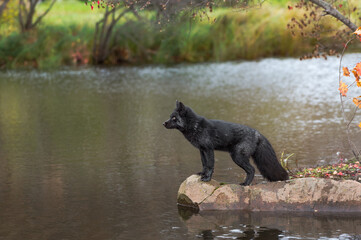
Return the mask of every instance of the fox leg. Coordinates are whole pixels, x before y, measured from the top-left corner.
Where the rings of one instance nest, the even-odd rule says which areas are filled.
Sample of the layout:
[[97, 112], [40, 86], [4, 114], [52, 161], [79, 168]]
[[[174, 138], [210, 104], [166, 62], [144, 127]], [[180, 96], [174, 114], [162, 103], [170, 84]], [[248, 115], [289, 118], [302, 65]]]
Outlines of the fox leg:
[[200, 151], [202, 166], [202, 171], [198, 173], [197, 174], [203, 177], [205, 175], [207, 167], [206, 166], [206, 158], [204, 153], [201, 149]]
[[249, 163], [250, 153], [249, 155], [245, 152], [247, 151], [241, 151], [239, 148], [238, 150], [234, 150], [231, 152], [230, 153], [233, 161], [246, 172], [247, 175], [245, 181], [240, 184], [245, 186], [250, 185], [254, 177], [255, 171], [254, 167]]
[[201, 180], [205, 182], [207, 182], [211, 180], [214, 169], [214, 151], [212, 150], [207, 149], [205, 150], [200, 150], [201, 152], [201, 156], [203, 168], [203, 170], [201, 173]]

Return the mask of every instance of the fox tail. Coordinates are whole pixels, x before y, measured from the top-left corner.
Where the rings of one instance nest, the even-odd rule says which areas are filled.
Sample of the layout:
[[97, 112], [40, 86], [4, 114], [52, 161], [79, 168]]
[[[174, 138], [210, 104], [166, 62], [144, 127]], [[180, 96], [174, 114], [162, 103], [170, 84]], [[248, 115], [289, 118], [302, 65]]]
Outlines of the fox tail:
[[281, 181], [288, 180], [289, 176], [287, 172], [281, 165], [277, 159], [276, 155], [273, 148], [270, 143], [265, 137], [261, 135], [261, 139], [260, 137], [259, 143], [253, 156], [252, 156], [256, 165], [260, 172], [263, 176], [264, 177], [270, 181]]

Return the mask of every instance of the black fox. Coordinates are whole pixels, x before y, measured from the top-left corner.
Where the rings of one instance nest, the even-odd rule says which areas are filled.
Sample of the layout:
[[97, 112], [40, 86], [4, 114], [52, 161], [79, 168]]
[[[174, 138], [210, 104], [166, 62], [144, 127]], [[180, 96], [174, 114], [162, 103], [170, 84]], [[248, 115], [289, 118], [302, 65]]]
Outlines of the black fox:
[[210, 181], [214, 170], [214, 150], [226, 151], [229, 152], [234, 162], [239, 166], [246, 171], [247, 175], [245, 181], [240, 185], [250, 185], [254, 177], [255, 169], [249, 162], [249, 158], [252, 157], [262, 175], [270, 181], [280, 181], [289, 179], [288, 173], [283, 168], [278, 161], [275, 153], [271, 145], [267, 139], [256, 130], [244, 125], [218, 120], [210, 120], [195, 113], [190, 107], [186, 106], [181, 102], [176, 101], [176, 107], [169, 119], [162, 124], [168, 129], [177, 129], [182, 132], [186, 139], [194, 146], [200, 150], [201, 158], [203, 169], [199, 174], [202, 181]]

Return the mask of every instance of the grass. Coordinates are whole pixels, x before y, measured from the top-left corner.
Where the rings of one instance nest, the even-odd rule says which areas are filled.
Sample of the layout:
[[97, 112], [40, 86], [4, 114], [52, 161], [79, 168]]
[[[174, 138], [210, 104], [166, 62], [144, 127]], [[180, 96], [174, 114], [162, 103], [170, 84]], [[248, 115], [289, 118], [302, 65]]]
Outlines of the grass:
[[[289, 11], [286, 5], [295, 3], [282, 0], [274, 0], [269, 4], [263, 4], [263, 7], [242, 11], [220, 8], [209, 14], [209, 19], [206, 17], [190, 20], [188, 16], [184, 17], [181, 21], [167, 25], [161, 31], [153, 25], [154, 15], [148, 12], [142, 12], [145, 21], [141, 21], [129, 16], [127, 20], [123, 19], [116, 27], [111, 43], [110, 54], [105, 64], [113, 64], [126, 63], [130, 64], [194, 62], [215, 61], [226, 61], [244, 59], [256, 59], [266, 57], [294, 57], [310, 52], [313, 46], [313, 42], [300, 37], [292, 37], [286, 26], [292, 18], [303, 13], [299, 11]], [[71, 0], [64, 0], [55, 4], [53, 8], [36, 29], [24, 34], [19, 33], [16, 26], [16, 6], [12, 6], [14, 13], [9, 13], [0, 27], [0, 68], [16, 68], [23, 67], [54, 68], [64, 65], [90, 64], [95, 23], [101, 19], [104, 9], [96, 9], [92, 10], [81, 1]], [[38, 6], [37, 12], [41, 13], [45, 11], [50, 1], [46, 1]], [[331, 27], [333, 23], [329, 22], [324, 23]]]
[[[102, 16], [105, 11], [104, 9], [96, 9], [91, 11], [89, 6], [85, 6], [84, 1], [64, 0], [60, 2], [56, 2], [53, 8], [45, 18], [43, 23], [47, 25], [68, 26], [73, 25], [90, 26], [94, 26], [95, 23], [102, 18]], [[47, 8], [50, 2], [50, 1], [44, 3], [39, 5], [39, 13], [44, 12]]]

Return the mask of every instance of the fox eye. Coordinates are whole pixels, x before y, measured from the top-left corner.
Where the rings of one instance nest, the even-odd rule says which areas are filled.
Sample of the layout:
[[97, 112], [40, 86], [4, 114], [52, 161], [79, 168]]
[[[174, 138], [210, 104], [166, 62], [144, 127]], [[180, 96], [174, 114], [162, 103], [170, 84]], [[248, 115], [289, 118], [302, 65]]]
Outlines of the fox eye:
[[174, 117], [170, 118], [174, 121], [176, 121], [176, 117]]

